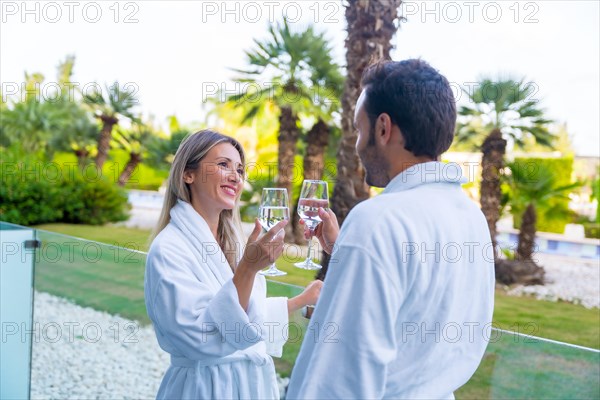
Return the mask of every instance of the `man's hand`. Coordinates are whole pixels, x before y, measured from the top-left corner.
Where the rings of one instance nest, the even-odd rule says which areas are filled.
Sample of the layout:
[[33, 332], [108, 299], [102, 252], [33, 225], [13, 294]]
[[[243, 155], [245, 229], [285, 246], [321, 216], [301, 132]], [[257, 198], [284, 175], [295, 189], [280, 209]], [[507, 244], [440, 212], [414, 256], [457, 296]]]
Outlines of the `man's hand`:
[[[338, 236], [340, 228], [336, 216], [331, 209], [319, 208], [319, 216], [322, 220], [322, 224], [321, 222], [313, 232], [306, 225], [304, 233], [306, 239], [310, 239], [312, 236], [316, 236], [325, 252], [331, 254]], [[304, 220], [300, 220], [300, 224], [304, 224]]]

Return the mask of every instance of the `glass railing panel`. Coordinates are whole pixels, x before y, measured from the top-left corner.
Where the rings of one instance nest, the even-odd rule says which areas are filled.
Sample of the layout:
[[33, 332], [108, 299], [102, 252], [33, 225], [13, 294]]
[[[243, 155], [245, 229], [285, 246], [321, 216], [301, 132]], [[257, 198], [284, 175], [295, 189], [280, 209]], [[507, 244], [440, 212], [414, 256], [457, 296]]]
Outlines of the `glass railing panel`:
[[32, 228], [25, 227], [23, 226], [10, 223], [2, 221], [0, 221], [0, 231], [9, 230], [32, 230]]
[[483, 360], [473, 378], [455, 394], [457, 398], [479, 399], [484, 398], [508, 398], [531, 399], [537, 398], [554, 399], [583, 399], [600, 398], [600, 351], [501, 330], [493, 330], [490, 336], [490, 342]]
[[[136, 251], [38, 230], [37, 237], [43, 243], [36, 253], [34, 325], [31, 335], [33, 346], [31, 398], [154, 398], [163, 374], [170, 363], [168, 355], [159, 348], [144, 307], [143, 279], [146, 254]], [[600, 398], [600, 353], [595, 350], [494, 330], [483, 361], [473, 378], [455, 394], [458, 398]], [[275, 359], [276, 369], [283, 378], [284, 387], [294, 365], [308, 322], [299, 311], [290, 316], [288, 339], [282, 358]], [[293, 297], [302, 291], [301, 287], [268, 280], [267, 288], [269, 296]], [[1, 224], [2, 236], [4, 241], [6, 224]]]
[[30, 333], [32, 329], [33, 299], [33, 272], [36, 241], [34, 230], [10, 224], [0, 223], [0, 323], [1, 328], [0, 355], [0, 399], [23, 399], [28, 397], [30, 388], [31, 355], [32, 337]]
[[36, 258], [33, 353], [32, 365], [31, 398], [97, 398], [102, 399], [135, 398], [146, 399], [155, 398], [162, 376], [169, 364], [169, 357], [159, 347], [145, 310], [143, 286], [145, 254], [136, 251], [38, 230], [41, 247]]

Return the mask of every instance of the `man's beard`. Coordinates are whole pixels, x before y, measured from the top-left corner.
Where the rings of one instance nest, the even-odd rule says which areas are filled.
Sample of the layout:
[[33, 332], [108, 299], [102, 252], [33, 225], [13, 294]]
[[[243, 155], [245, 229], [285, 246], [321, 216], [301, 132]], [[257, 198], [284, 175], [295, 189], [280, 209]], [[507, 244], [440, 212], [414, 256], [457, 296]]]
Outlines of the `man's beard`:
[[365, 180], [368, 185], [371, 186], [383, 188], [388, 184], [390, 180], [388, 175], [389, 167], [389, 162], [380, 154], [377, 151], [374, 138], [374, 129], [370, 132], [370, 136], [366, 146], [358, 152], [359, 157], [365, 169], [366, 173]]

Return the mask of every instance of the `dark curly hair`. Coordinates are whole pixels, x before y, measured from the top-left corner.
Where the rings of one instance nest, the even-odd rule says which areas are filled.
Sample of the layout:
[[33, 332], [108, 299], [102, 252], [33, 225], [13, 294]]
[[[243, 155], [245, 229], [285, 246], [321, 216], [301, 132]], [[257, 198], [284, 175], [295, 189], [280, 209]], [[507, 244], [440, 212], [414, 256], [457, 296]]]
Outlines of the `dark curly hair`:
[[371, 65], [364, 71], [361, 84], [366, 91], [365, 110], [369, 118], [372, 132], [377, 118], [381, 113], [386, 113], [390, 116], [392, 123], [398, 126], [405, 140], [405, 149], [411, 152], [416, 156], [428, 156], [435, 159], [450, 147], [453, 140], [456, 121], [456, 106], [453, 93], [447, 79], [425, 61], [418, 59], [410, 59], [399, 62], [383, 61]]

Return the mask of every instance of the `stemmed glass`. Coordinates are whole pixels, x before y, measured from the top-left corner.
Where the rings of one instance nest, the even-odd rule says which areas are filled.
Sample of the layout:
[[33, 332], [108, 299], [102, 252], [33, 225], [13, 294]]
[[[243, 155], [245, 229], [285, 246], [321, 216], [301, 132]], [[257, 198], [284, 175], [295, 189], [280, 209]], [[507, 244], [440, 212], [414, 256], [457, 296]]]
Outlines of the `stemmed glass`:
[[[298, 214], [309, 229], [312, 235], [317, 227], [322, 221], [318, 213], [319, 208], [328, 208], [328, 191], [327, 182], [319, 180], [304, 180], [301, 191], [298, 207]], [[314, 270], [321, 269], [322, 266], [312, 261], [311, 257], [312, 243], [312, 236], [308, 241], [308, 250], [306, 260], [294, 264], [296, 267], [309, 270]]]
[[[289, 203], [287, 190], [283, 188], [263, 188], [261, 202], [259, 209], [259, 221], [262, 227], [267, 231], [282, 220], [289, 220]], [[260, 274], [267, 276], [280, 276], [287, 275], [287, 273], [278, 269], [274, 261], [267, 270], [260, 271]]]

